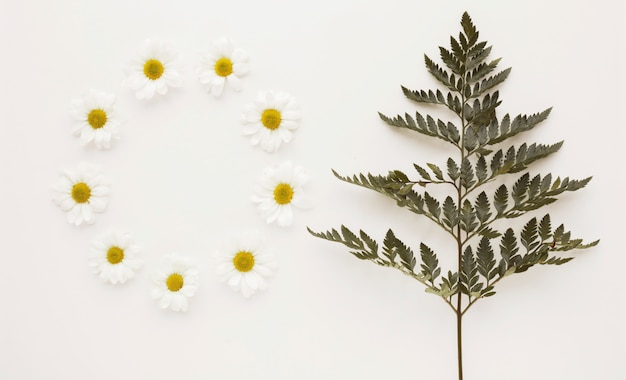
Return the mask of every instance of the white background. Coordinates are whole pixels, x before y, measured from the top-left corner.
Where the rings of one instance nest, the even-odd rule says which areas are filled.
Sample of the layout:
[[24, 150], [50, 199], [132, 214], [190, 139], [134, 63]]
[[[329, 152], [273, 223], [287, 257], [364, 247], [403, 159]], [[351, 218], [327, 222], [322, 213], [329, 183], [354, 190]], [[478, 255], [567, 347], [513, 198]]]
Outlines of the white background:
[[[509, 79], [501, 89], [501, 114], [534, 113], [554, 105], [550, 119], [522, 138], [545, 143], [567, 140], [561, 151], [532, 170], [577, 178], [595, 176], [586, 189], [566, 195], [549, 210], [555, 223], [563, 220], [576, 237], [601, 240], [599, 247], [580, 253], [566, 266], [536, 268], [502, 282], [495, 297], [480, 302], [466, 315], [464, 340], [466, 379], [625, 379], [626, 343], [624, 281], [624, 119], [624, 6], [618, 1], [371, 1], [343, 0], [302, 2], [278, 0], [252, 1], [0, 1], [1, 90], [0, 137], [0, 256], [0, 379], [452, 379], [456, 377], [455, 316], [439, 298], [425, 293], [421, 285], [395, 271], [354, 259], [343, 246], [310, 237], [305, 226], [321, 231], [345, 224], [381, 240], [388, 227], [416, 248], [421, 240], [440, 250], [442, 265], [452, 261], [440, 232], [425, 219], [398, 208], [384, 196], [335, 180], [330, 167], [344, 174], [402, 169], [410, 173], [413, 162], [444, 164], [449, 152], [444, 144], [388, 127], [378, 119], [377, 110], [391, 116], [417, 109], [401, 93], [400, 84], [416, 90], [435, 87], [423, 66], [423, 53], [438, 59], [437, 45], [447, 46], [449, 34], [458, 34], [461, 14], [468, 9], [482, 36], [494, 46], [493, 57], [503, 57], [501, 68], [514, 67]], [[266, 291], [246, 300], [218, 281], [212, 256], [225, 237], [246, 229], [260, 229], [275, 250], [280, 267]], [[256, 177], [265, 166], [288, 160], [305, 167], [312, 178], [306, 189], [316, 207], [298, 213], [290, 229], [264, 224], [249, 200]], [[239, 118], [244, 105], [269, 88], [293, 93], [303, 108], [303, 120], [294, 140], [272, 155], [250, 146], [241, 133]], [[51, 188], [62, 168], [74, 169], [81, 161], [99, 165], [114, 184], [109, 207], [92, 226], [73, 227], [51, 200]], [[152, 101], [140, 101], [122, 84], [125, 66], [135, 57], [146, 38], [169, 39], [176, 45], [186, 66], [184, 87]], [[117, 113], [124, 121], [121, 140], [109, 151], [86, 150], [70, 132], [73, 124], [68, 104], [90, 88], [117, 93]], [[253, 68], [239, 94], [228, 88], [219, 99], [207, 94], [197, 82], [193, 67], [210, 40], [227, 35], [252, 56]], [[109, 229], [132, 232], [146, 259], [146, 265], [134, 280], [122, 286], [105, 285], [88, 269], [86, 253], [92, 240]], [[192, 256], [200, 269], [201, 285], [186, 315], [160, 310], [149, 296], [151, 266], [170, 251]]]

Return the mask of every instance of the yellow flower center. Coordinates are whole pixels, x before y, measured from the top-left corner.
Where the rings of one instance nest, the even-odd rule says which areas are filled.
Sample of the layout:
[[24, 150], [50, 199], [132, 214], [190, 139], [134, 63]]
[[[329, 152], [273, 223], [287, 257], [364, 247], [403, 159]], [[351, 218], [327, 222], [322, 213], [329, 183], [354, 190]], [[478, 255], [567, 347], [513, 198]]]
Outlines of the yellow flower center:
[[107, 259], [110, 264], [117, 264], [123, 261], [124, 257], [124, 250], [116, 246], [113, 246], [108, 249], [107, 255]]
[[87, 117], [88, 122], [90, 126], [94, 129], [98, 129], [103, 127], [106, 124], [107, 120], [107, 115], [105, 111], [101, 109], [94, 109], [89, 112], [89, 113]]
[[273, 109], [267, 109], [263, 111], [261, 118], [262, 124], [268, 129], [273, 130], [277, 129], [280, 125], [282, 120], [280, 111]]
[[280, 205], [289, 204], [293, 198], [294, 192], [292, 187], [288, 184], [284, 183], [280, 183], [275, 187], [274, 192], [274, 198], [276, 202]]
[[183, 276], [177, 273], [173, 273], [167, 278], [166, 283], [167, 287], [170, 291], [175, 292], [179, 291], [183, 286], [184, 285], [184, 281]]
[[232, 66], [232, 62], [229, 58], [223, 57], [219, 59], [218, 59], [215, 64], [214, 69], [217, 75], [222, 77], [226, 77], [231, 74], [232, 74], [233, 70]]
[[74, 184], [71, 191], [71, 195], [75, 202], [80, 204], [85, 203], [90, 199], [91, 193], [91, 189], [87, 184], [83, 182], [78, 183]]
[[254, 267], [255, 261], [254, 255], [248, 251], [239, 251], [233, 259], [233, 264], [236, 270], [240, 272], [249, 272]]
[[155, 80], [159, 79], [162, 75], [164, 71], [164, 67], [162, 63], [158, 60], [154, 59], [150, 59], [144, 63], [144, 72], [145, 76], [151, 80]]

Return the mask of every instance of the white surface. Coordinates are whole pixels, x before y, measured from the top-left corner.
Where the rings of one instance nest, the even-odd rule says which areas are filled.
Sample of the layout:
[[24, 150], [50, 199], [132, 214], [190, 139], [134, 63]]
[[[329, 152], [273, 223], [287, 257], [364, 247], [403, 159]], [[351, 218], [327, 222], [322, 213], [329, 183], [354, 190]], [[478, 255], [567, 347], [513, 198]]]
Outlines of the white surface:
[[[432, 161], [449, 153], [427, 139], [390, 129], [377, 118], [377, 110], [393, 116], [416, 108], [401, 95], [400, 83], [412, 89], [435, 87], [423, 66], [423, 54], [438, 58], [437, 45], [448, 45], [448, 35], [458, 33], [460, 16], [466, 7], [484, 38], [494, 45], [493, 57], [503, 56], [501, 68], [513, 66], [513, 72], [501, 91], [501, 112], [532, 113], [554, 105], [550, 119], [526, 137], [528, 141], [551, 142], [566, 139], [564, 149], [536, 169], [579, 178], [593, 174], [594, 180], [582, 191], [565, 195], [550, 211], [554, 219], [564, 221], [577, 237], [602, 239], [601, 245], [560, 268], [537, 268], [502, 282], [497, 296], [479, 303], [465, 317], [465, 365], [466, 379], [626, 379], [623, 277], [626, 261], [622, 241], [624, 230], [623, 122], [624, 8], [619, 1], [431, 2], [390, 1], [371, 3], [353, 0], [299, 2], [274, 0], [260, 1], [48, 1], [14, 2], [0, 1], [0, 44], [3, 48], [0, 129], [0, 222], [2, 241], [0, 273], [3, 306], [0, 315], [0, 379], [391, 379], [396, 378], [455, 379], [454, 316], [445, 304], [405, 276], [353, 258], [342, 246], [309, 237], [305, 225], [321, 231], [344, 224], [381, 239], [390, 226], [407, 242], [440, 244], [435, 227], [372, 192], [339, 182], [330, 173], [331, 166], [342, 172], [410, 170], [412, 162]], [[280, 268], [267, 291], [246, 300], [217, 280], [212, 254], [224, 237], [250, 227], [260, 229], [277, 252]], [[249, 200], [255, 178], [265, 166], [287, 159], [304, 166], [313, 178], [307, 188], [316, 208], [298, 213], [291, 229], [264, 225]], [[249, 146], [238, 121], [244, 105], [265, 89], [285, 90], [297, 97], [305, 115], [294, 140], [272, 155]], [[59, 170], [82, 162], [98, 163], [114, 183], [110, 206], [92, 226], [71, 227], [49, 198]], [[153, 101], [139, 101], [121, 84], [124, 66], [133, 59], [146, 38], [169, 39], [176, 44], [187, 66], [185, 86]], [[82, 148], [71, 132], [69, 102], [91, 88], [118, 93], [117, 109], [124, 122], [121, 138], [109, 153]], [[92, 238], [109, 229], [129, 230], [142, 247], [148, 264], [131, 283], [116, 287], [103, 284], [87, 267], [86, 251]], [[217, 100], [202, 90], [192, 69], [209, 40], [228, 35], [251, 54], [253, 67], [240, 94], [229, 89]], [[160, 310], [149, 296], [151, 265], [172, 250], [192, 256], [201, 268], [201, 286], [186, 315]]]

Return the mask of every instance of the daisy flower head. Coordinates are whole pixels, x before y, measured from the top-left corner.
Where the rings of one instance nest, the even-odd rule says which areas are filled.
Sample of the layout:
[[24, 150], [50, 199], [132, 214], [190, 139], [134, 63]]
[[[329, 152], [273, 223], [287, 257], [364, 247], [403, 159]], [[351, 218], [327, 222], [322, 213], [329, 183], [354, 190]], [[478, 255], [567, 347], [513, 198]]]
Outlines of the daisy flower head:
[[112, 232], [104, 235], [100, 238], [93, 242], [89, 256], [89, 266], [93, 268], [94, 273], [98, 274], [101, 280], [115, 284], [121, 284], [134, 277], [136, 271], [140, 268], [142, 263], [139, 254], [139, 247], [133, 243], [129, 234], [114, 233]]
[[236, 91], [240, 91], [242, 87], [240, 78], [248, 73], [250, 69], [249, 58], [248, 54], [243, 50], [235, 47], [229, 38], [222, 38], [211, 43], [208, 51], [202, 55], [198, 71], [200, 83], [206, 85], [207, 91], [216, 97], [221, 95], [226, 82]]
[[310, 179], [298, 165], [294, 167], [289, 160], [279, 165], [265, 168], [262, 176], [259, 177], [252, 200], [253, 202], [257, 203], [257, 210], [265, 219], [268, 224], [276, 222], [281, 226], [290, 226], [293, 222], [293, 207], [306, 208], [310, 207], [310, 200], [304, 195], [302, 187]]
[[153, 279], [154, 285], [152, 292], [152, 297], [158, 300], [159, 305], [163, 310], [168, 308], [174, 311], [186, 311], [188, 307], [188, 298], [192, 297], [196, 292], [198, 288], [198, 270], [192, 263], [190, 259], [174, 254], [170, 254], [165, 257], [159, 268], [155, 271]]
[[69, 223], [78, 226], [84, 223], [93, 224], [95, 220], [94, 212], [103, 212], [106, 208], [108, 201], [108, 197], [110, 190], [107, 180], [92, 168], [82, 165], [77, 172], [67, 171], [63, 171], [60, 178], [53, 188], [53, 202], [58, 205], [61, 209], [67, 213], [67, 219]]
[[155, 93], [162, 95], [167, 93], [169, 87], [178, 87], [182, 86], [182, 77], [180, 71], [180, 65], [178, 61], [178, 54], [169, 42], [162, 42], [151, 40], [147, 40], [139, 59], [135, 61], [129, 69], [126, 80], [126, 84], [134, 91], [138, 99], [151, 99]]
[[291, 95], [281, 92], [265, 91], [258, 94], [257, 99], [254, 103], [246, 105], [243, 112], [242, 121], [244, 125], [243, 134], [250, 136], [250, 141], [253, 146], [259, 145], [264, 150], [268, 152], [273, 152], [277, 150], [282, 142], [287, 142], [291, 141], [294, 131], [298, 128], [301, 115], [299, 106]]
[[250, 232], [241, 235], [229, 241], [227, 245], [221, 250], [216, 253], [216, 257], [218, 264], [216, 272], [220, 276], [222, 281], [227, 281], [228, 285], [235, 291], [240, 292], [246, 298], [251, 296], [258, 290], [262, 290], [267, 287], [265, 278], [272, 275], [275, 267], [273, 253], [264, 248], [263, 239], [257, 232]]
[[101, 92], [93, 90], [89, 90], [81, 99], [76, 99], [71, 102], [71, 113], [79, 122], [73, 131], [74, 135], [80, 136], [80, 142], [85, 146], [93, 141], [97, 149], [110, 149], [111, 139], [119, 139], [119, 127], [120, 123], [115, 116], [114, 109], [115, 95]]

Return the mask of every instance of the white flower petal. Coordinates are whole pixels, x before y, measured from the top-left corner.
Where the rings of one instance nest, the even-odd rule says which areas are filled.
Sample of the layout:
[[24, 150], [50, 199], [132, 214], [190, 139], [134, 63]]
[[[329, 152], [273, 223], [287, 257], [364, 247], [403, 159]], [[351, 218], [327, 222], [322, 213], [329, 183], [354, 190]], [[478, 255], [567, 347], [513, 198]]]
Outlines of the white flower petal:
[[[179, 65], [177, 59], [178, 55], [171, 43], [152, 40], [147, 40], [143, 48], [139, 59], [130, 66], [127, 73], [127, 77], [125, 82], [127, 86], [134, 90], [138, 99], [150, 99], [156, 94], [164, 95], [167, 94], [169, 87], [180, 87], [182, 84], [182, 77], [178, 67]], [[153, 79], [147, 78], [143, 72], [143, 68], [146, 62], [152, 59], [159, 61], [163, 66], [164, 70], [162, 74], [159, 78]]]
[[[217, 252], [215, 256], [218, 261], [217, 272], [228, 284], [234, 291], [240, 292], [243, 296], [248, 297], [255, 293], [256, 290], [266, 288], [266, 283], [262, 276], [267, 275], [271, 275], [271, 271], [267, 267], [273, 265], [273, 254], [264, 248], [264, 239], [258, 232], [250, 231], [238, 235], [232, 238], [225, 244], [225, 248]], [[240, 272], [235, 266], [235, 259], [238, 253], [243, 251], [251, 253], [255, 261], [252, 270], [245, 272]], [[256, 270], [260, 267], [260, 271]]]
[[[190, 259], [174, 254], [166, 255], [152, 276], [155, 284], [152, 291], [153, 297], [159, 300], [159, 305], [163, 308], [169, 308], [174, 311], [186, 311], [188, 306], [188, 298], [194, 296], [198, 289], [198, 271], [192, 263]], [[167, 280], [173, 273], [177, 273], [183, 277], [183, 287], [176, 291], [170, 291], [167, 287]]]
[[[65, 171], [60, 178], [58, 183], [53, 188], [54, 193], [52, 199], [63, 211], [67, 213], [67, 219], [70, 224], [80, 225], [84, 222], [93, 223], [95, 219], [94, 212], [103, 212], [107, 204], [108, 187], [100, 184], [107, 180], [95, 172], [90, 167], [81, 165], [76, 173]], [[91, 195], [86, 203], [77, 203], [72, 196], [74, 186], [79, 183], [85, 183], [91, 191]]]
[[[80, 144], [87, 145], [92, 142], [99, 149], [109, 149], [112, 136], [113, 137], [119, 138], [119, 122], [116, 118], [114, 110], [115, 95], [94, 90], [90, 90], [79, 100], [72, 101], [72, 112], [79, 121], [73, 128], [72, 133], [80, 137]], [[106, 122], [102, 127], [95, 129], [88, 123], [88, 115], [95, 110], [103, 110], [106, 115]]]
[[[89, 254], [89, 266], [94, 268], [94, 273], [98, 274], [103, 281], [113, 284], [122, 284], [135, 277], [135, 271], [139, 269], [141, 265], [140, 250], [136, 245], [132, 244], [132, 240], [129, 234], [125, 233], [108, 232], [102, 235], [96, 240], [92, 242]], [[111, 247], [116, 247], [122, 250], [124, 255], [122, 261], [114, 264], [108, 261], [108, 252]]]
[[[240, 77], [245, 75], [249, 70], [247, 53], [239, 48], [235, 48], [232, 42], [227, 38], [221, 38], [211, 42], [207, 52], [202, 55], [199, 72], [199, 82], [205, 85], [208, 92], [217, 97], [221, 95], [226, 83], [236, 91], [240, 91], [243, 87], [241, 82]], [[215, 64], [222, 58], [228, 59], [232, 64], [232, 73], [226, 77], [218, 76], [215, 71]]]
[[[263, 170], [263, 175], [257, 179], [257, 185], [251, 198], [256, 205], [257, 212], [269, 223], [277, 222], [281, 226], [290, 226], [293, 222], [293, 210], [294, 206], [299, 208], [309, 206], [307, 198], [303, 195], [304, 193], [302, 186], [307, 182], [309, 178], [301, 167], [293, 165], [289, 160], [276, 166], [268, 167]], [[286, 204], [278, 204], [274, 197], [274, 191], [279, 184], [286, 184], [290, 186], [293, 192], [290, 202]]]
[[77, 226], [81, 225], [83, 221], [81, 213], [81, 209], [78, 205], [74, 205], [69, 211], [67, 214], [67, 219], [70, 224], [73, 224]]
[[243, 86], [240, 79], [236, 76], [233, 74], [232, 74], [227, 77], [227, 80], [230, 86], [236, 91], [241, 91], [243, 87]]
[[210, 89], [210, 91], [212, 95], [217, 97], [221, 95], [222, 93], [225, 82], [225, 79], [222, 77], [216, 77], [211, 84]]
[[88, 224], [92, 224], [94, 220], [94, 217], [92, 207], [87, 203], [85, 203], [77, 206], [81, 207], [80, 208], [82, 217]]
[[[285, 93], [276, 93], [272, 91], [259, 92], [254, 103], [248, 104], [244, 107], [242, 122], [244, 125], [243, 134], [249, 136], [252, 145], [258, 145], [264, 150], [271, 153], [277, 151], [281, 144], [291, 141], [292, 134], [288, 133], [284, 133], [285, 130], [294, 131], [298, 128], [300, 116], [299, 108], [291, 96]], [[266, 110], [277, 110], [280, 114], [281, 121], [276, 128], [271, 130], [263, 125], [262, 116]], [[285, 113], [282, 108], [289, 108]]]
[[292, 225], [293, 221], [293, 214], [292, 207], [289, 205], [283, 205], [281, 210], [279, 214], [278, 215], [278, 219], [277, 221], [280, 226], [288, 226]]

